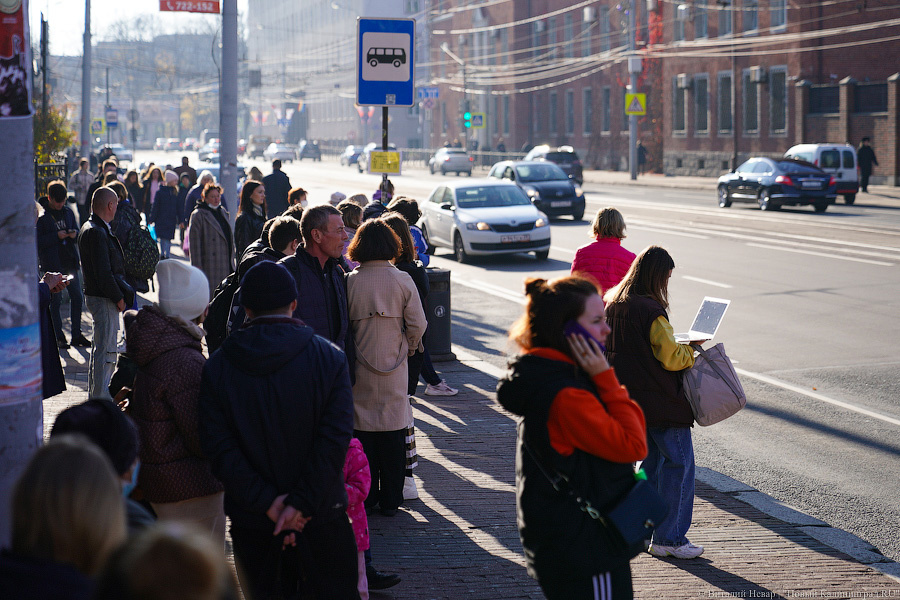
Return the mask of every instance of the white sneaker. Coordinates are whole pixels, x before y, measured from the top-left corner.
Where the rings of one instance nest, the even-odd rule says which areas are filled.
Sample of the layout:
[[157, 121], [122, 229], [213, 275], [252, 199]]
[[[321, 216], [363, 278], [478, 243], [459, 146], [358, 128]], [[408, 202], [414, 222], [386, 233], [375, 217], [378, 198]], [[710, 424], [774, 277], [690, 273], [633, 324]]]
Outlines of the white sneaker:
[[685, 544], [677, 547], [673, 546], [667, 546], [652, 544], [648, 550], [648, 553], [656, 557], [664, 558], [665, 557], [672, 557], [682, 559], [693, 559], [698, 557], [703, 554], [704, 548], [689, 542]]
[[425, 395], [438, 396], [453, 396], [458, 394], [458, 390], [447, 385], [444, 379], [439, 384], [435, 385], [427, 384], [425, 391]]

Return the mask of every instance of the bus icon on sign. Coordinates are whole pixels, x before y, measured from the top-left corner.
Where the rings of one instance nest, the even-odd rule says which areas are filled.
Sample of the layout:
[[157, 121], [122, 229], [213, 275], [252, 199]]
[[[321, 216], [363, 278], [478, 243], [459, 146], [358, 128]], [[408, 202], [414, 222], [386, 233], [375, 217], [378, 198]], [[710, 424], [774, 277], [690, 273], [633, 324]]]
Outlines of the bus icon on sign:
[[406, 63], [406, 51], [401, 48], [373, 48], [368, 49], [366, 59], [371, 67], [376, 67], [380, 64], [392, 64], [395, 68], [399, 68]]

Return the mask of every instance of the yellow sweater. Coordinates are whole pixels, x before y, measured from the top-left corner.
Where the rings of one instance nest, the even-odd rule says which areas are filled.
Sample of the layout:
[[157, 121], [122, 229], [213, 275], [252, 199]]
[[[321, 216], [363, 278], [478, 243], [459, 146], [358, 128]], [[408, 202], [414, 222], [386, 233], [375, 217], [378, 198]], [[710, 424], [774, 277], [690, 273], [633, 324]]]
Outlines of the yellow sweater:
[[664, 369], [671, 371], [679, 371], [694, 366], [694, 352], [692, 346], [685, 344], [680, 344], [675, 341], [673, 328], [664, 316], [660, 316], [651, 324], [650, 335], [650, 341], [655, 358], [660, 362]]

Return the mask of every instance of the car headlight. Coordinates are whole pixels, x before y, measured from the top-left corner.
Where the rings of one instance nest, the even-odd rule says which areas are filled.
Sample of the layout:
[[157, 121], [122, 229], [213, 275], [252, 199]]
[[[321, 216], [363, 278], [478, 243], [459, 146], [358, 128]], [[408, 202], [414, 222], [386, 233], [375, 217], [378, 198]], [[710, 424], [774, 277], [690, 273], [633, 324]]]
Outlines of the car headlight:
[[583, 197], [583, 192], [582, 188], [576, 185], [575, 188], [575, 193], [576, 197], [580, 198]]
[[531, 199], [540, 200], [540, 194], [536, 188], [530, 187], [523, 188], [526, 193]]
[[537, 228], [544, 227], [548, 226], [548, 223], [542, 216], [535, 221], [535, 223], [534, 227]]
[[479, 222], [475, 223], [467, 223], [466, 228], [470, 230], [486, 231], [490, 231], [490, 225], [484, 222]]

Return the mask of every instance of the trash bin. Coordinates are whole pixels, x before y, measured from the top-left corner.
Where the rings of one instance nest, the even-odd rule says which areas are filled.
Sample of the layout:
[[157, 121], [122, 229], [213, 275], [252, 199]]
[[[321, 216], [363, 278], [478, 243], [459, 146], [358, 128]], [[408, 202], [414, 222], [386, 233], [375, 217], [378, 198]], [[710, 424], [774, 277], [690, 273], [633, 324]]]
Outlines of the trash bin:
[[424, 343], [434, 362], [450, 361], [456, 358], [451, 349], [451, 309], [450, 270], [437, 268], [428, 268], [429, 293], [426, 299], [426, 315], [428, 322], [428, 326], [424, 339]]

